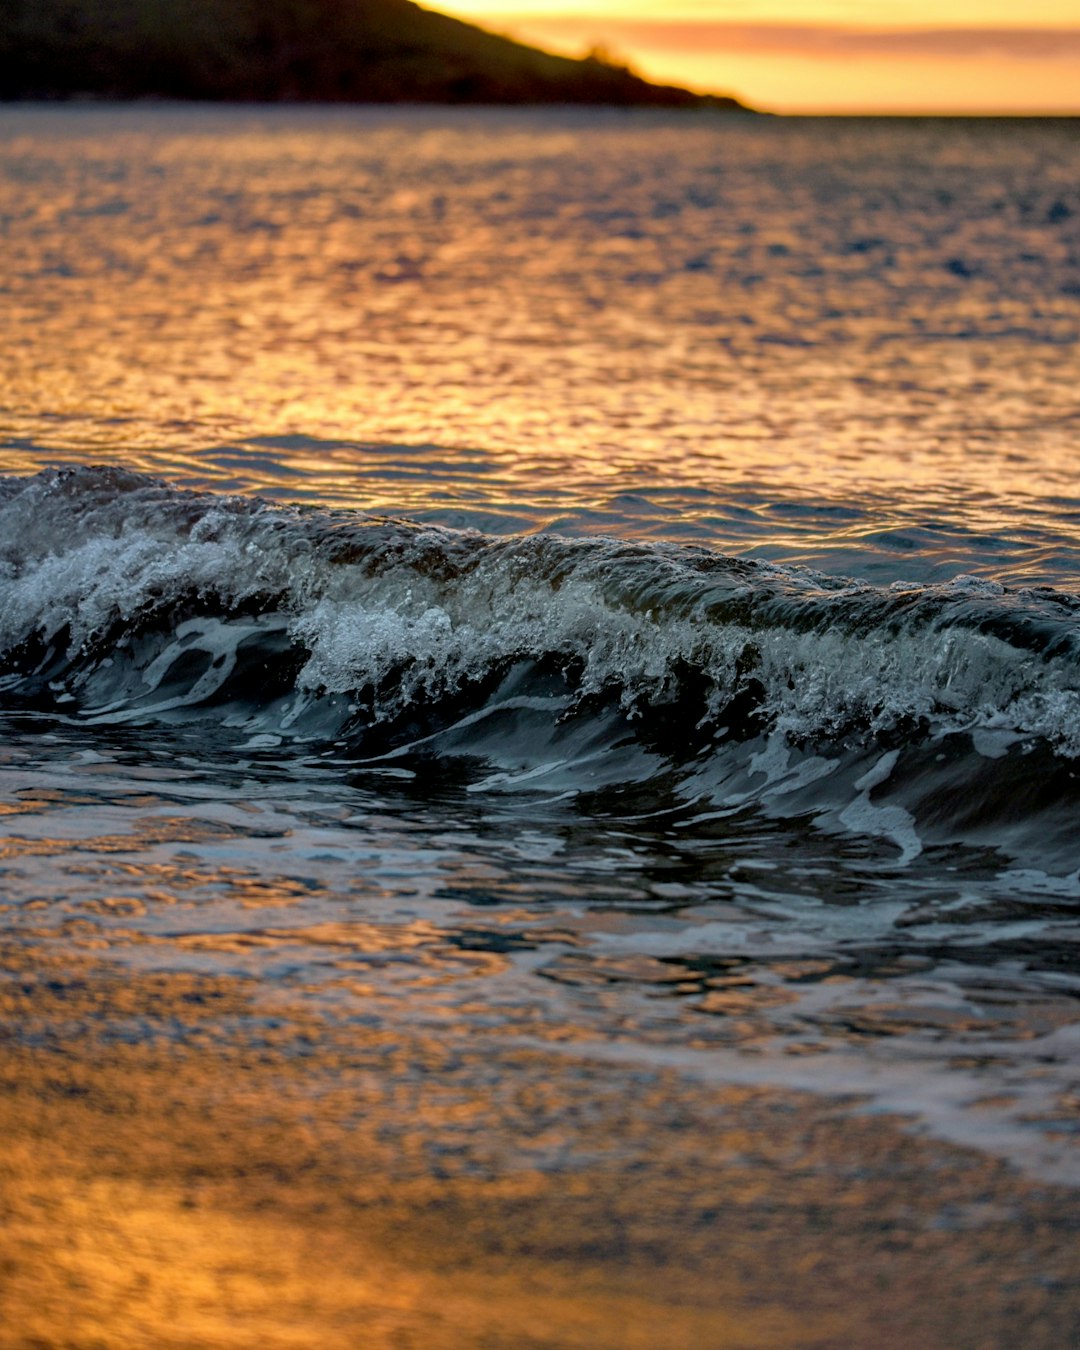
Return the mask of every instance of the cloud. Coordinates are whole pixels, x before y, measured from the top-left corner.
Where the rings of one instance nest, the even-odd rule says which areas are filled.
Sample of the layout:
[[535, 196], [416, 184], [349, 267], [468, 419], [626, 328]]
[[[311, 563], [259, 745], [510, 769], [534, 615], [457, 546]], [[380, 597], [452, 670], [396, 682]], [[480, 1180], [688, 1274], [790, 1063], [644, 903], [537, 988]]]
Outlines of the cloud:
[[[853, 57], [977, 59], [988, 57], [1035, 61], [1080, 61], [1080, 27], [1015, 27], [867, 28], [833, 25], [676, 20], [642, 20], [555, 14], [529, 17], [528, 25], [535, 33], [545, 29], [566, 36], [578, 33], [587, 42], [601, 30], [607, 40], [648, 47], [655, 52], [684, 53], [710, 51], [738, 54], [778, 54], [825, 58]], [[503, 22], [517, 16], [502, 15]]]

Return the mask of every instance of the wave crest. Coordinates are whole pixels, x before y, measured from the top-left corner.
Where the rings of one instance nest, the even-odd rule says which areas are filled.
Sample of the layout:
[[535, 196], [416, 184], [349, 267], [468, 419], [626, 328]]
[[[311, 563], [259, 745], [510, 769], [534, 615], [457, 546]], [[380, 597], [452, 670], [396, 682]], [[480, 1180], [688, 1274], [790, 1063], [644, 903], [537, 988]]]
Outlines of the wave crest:
[[[482, 685], [514, 663], [531, 662], [561, 672], [569, 705], [612, 696], [631, 720], [677, 704], [688, 741], [703, 727], [719, 730], [733, 709], [796, 740], [902, 731], [940, 734], [983, 729], [1040, 739], [1067, 756], [1080, 753], [1080, 664], [1077, 660], [1077, 600], [1053, 591], [1013, 591], [966, 576], [944, 586], [881, 589], [800, 569], [673, 546], [537, 536], [503, 539], [359, 515], [274, 506], [256, 499], [184, 492], [117, 469], [68, 469], [3, 481], [0, 502], [0, 661], [8, 694], [73, 705], [86, 717], [213, 708], [227, 689], [235, 719], [247, 698], [250, 718], [264, 724], [274, 701], [287, 727], [320, 701], [339, 719], [376, 725]], [[237, 690], [238, 672], [246, 674], [249, 693]]]

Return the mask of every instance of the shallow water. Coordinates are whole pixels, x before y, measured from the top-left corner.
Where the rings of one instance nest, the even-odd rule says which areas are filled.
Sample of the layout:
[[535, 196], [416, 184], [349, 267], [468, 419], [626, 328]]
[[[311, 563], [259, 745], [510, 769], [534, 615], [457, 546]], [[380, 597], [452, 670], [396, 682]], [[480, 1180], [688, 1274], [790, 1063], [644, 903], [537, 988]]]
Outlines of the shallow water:
[[[708, 1085], [749, 1085], [852, 1098], [851, 1112], [898, 1113], [909, 1130], [999, 1159], [1041, 1182], [1077, 1184], [1080, 665], [1077, 660], [1077, 343], [1080, 336], [1080, 148], [1069, 122], [827, 122], [592, 113], [14, 108], [0, 113], [4, 341], [0, 359], [0, 651], [3, 925], [12, 949], [243, 980], [267, 1018], [285, 994], [331, 1025], [437, 1039], [473, 1090], [512, 1094], [517, 1070], [489, 1084], [477, 1046], [496, 1059], [535, 1047], [610, 1080], [628, 1065]], [[566, 1122], [545, 1144], [498, 1116], [499, 1168], [574, 1173], [584, 1137]], [[104, 1034], [136, 1043], [161, 1031], [115, 1012]], [[445, 1147], [472, 1148], [470, 1129], [442, 1123]]]

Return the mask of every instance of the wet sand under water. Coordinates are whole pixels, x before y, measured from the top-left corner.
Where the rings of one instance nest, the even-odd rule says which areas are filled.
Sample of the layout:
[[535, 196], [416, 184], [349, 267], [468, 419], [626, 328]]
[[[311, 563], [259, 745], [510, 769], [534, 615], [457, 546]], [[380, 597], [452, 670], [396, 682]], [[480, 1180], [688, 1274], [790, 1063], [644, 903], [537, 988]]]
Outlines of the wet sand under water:
[[[244, 979], [188, 973], [121, 971], [93, 954], [52, 954], [9, 943], [2, 962], [12, 977], [1, 989], [0, 1040], [0, 1190], [6, 1215], [0, 1234], [0, 1346], [13, 1347], [503, 1347], [593, 1347], [1066, 1346], [1080, 1327], [1076, 1192], [1022, 1180], [1002, 1162], [908, 1133], [899, 1117], [858, 1115], [856, 1102], [757, 1088], [705, 1088], [675, 1074], [591, 1063], [541, 1049], [469, 1051], [408, 1028], [364, 1031], [283, 991], [270, 1018]], [[571, 1137], [572, 1165], [544, 1164]], [[521, 1140], [535, 1144], [535, 1166], [522, 1161]], [[431, 1069], [417, 1093], [416, 1065]]]

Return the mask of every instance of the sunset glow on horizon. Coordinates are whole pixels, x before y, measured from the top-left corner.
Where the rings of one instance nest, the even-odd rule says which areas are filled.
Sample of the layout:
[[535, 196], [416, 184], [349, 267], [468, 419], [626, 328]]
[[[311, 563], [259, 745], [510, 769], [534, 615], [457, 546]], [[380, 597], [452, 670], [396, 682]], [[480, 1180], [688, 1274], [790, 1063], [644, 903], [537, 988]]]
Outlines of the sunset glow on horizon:
[[1021, 11], [1003, 0], [974, 4], [967, 0], [885, 0], [856, 4], [846, 0], [582, 0], [447, 0], [432, 8], [569, 56], [598, 48], [652, 80], [682, 84], [699, 90], [734, 94], [756, 107], [779, 112], [1080, 113], [1080, 25], [1074, 0], [1035, 0]]

